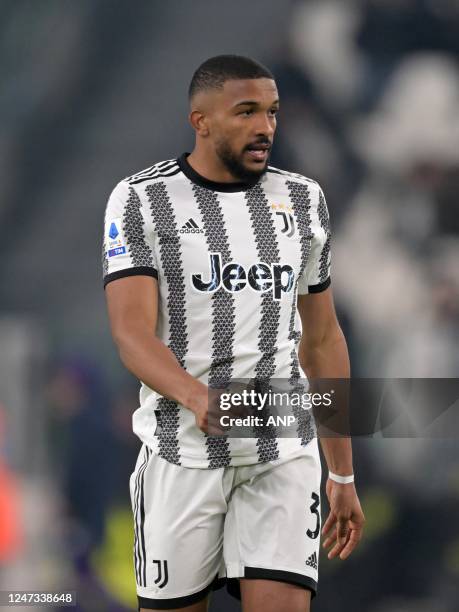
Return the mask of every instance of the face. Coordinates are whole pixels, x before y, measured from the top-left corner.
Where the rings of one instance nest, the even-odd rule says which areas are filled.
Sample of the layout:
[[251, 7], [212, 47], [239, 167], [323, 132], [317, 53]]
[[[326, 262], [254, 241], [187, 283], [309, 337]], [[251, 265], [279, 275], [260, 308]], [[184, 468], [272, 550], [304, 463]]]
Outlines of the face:
[[239, 180], [249, 180], [261, 176], [267, 169], [276, 126], [276, 117], [279, 107], [278, 94], [275, 82], [267, 77], [257, 79], [231, 80], [225, 82], [223, 88], [202, 93], [202, 136], [207, 140], [207, 144], [232, 176]]

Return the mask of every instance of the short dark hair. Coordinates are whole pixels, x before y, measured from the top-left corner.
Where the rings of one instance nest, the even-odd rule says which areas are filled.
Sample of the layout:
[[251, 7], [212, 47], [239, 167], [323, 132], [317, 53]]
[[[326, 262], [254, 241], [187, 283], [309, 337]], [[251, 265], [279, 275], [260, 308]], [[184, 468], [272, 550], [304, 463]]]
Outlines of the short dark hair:
[[189, 90], [189, 100], [199, 91], [223, 87], [224, 83], [229, 80], [238, 79], [253, 79], [262, 78], [275, 79], [270, 70], [260, 63], [250, 58], [236, 55], [220, 55], [208, 59], [199, 66], [195, 72], [190, 83]]

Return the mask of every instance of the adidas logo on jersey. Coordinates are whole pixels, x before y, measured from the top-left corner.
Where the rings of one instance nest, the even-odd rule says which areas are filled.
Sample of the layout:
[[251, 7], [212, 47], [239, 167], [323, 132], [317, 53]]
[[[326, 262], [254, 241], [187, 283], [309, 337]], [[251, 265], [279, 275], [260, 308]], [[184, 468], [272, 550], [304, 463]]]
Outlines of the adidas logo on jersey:
[[316, 570], [318, 569], [317, 556], [316, 552], [313, 553], [313, 554], [309, 556], [305, 563], [306, 563], [306, 565]]
[[209, 266], [210, 278], [208, 282], [204, 281], [200, 273], [191, 275], [192, 285], [197, 291], [211, 293], [221, 288], [230, 293], [242, 291], [248, 286], [256, 292], [266, 292], [272, 290], [274, 300], [280, 300], [283, 294], [291, 291], [294, 285], [295, 274], [293, 268], [288, 264], [275, 263], [270, 265], [261, 262], [253, 264], [247, 271], [240, 263], [230, 262], [222, 266], [221, 253], [209, 253]]
[[204, 233], [202, 229], [198, 226], [194, 219], [190, 218], [182, 227], [179, 231], [179, 233]]

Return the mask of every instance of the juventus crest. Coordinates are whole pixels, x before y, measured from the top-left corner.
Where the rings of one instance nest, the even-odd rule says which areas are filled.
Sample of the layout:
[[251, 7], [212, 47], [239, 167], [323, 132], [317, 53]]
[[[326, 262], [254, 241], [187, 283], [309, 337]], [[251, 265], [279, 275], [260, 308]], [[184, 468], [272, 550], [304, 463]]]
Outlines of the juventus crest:
[[157, 567], [157, 576], [154, 581], [158, 588], [162, 588], [167, 585], [168, 581], [168, 567], [167, 560], [153, 560], [153, 562]]
[[281, 230], [286, 236], [290, 238], [294, 235], [295, 231], [295, 224], [293, 215], [289, 212], [283, 211], [276, 211], [276, 215], [280, 216], [283, 221], [283, 226]]

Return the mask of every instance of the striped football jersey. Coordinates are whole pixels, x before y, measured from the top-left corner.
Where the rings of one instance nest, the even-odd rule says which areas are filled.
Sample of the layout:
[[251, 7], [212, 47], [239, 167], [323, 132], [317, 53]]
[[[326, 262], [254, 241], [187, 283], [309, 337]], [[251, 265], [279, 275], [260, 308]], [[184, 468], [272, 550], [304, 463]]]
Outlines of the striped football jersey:
[[[298, 294], [323, 292], [330, 284], [330, 224], [326, 202], [320, 186], [310, 178], [270, 167], [263, 176], [248, 183], [216, 183], [196, 173], [183, 154], [180, 158], [164, 161], [120, 181], [111, 194], [106, 208], [102, 258], [104, 285], [125, 276], [145, 275], [157, 278], [159, 293], [157, 335], [173, 352], [181, 366], [193, 376], [212, 386], [226, 385], [231, 379], [285, 379], [293, 382], [306, 377], [298, 362], [297, 348], [301, 335], [301, 323], [296, 305]], [[313, 419], [307, 410], [299, 420], [297, 438], [270, 437], [236, 438], [208, 436], [198, 429], [192, 412], [141, 383], [139, 406], [133, 416], [133, 431], [157, 454], [172, 463], [189, 467], [213, 468], [261, 463], [288, 455], [309, 453], [308, 446], [316, 443]]]

